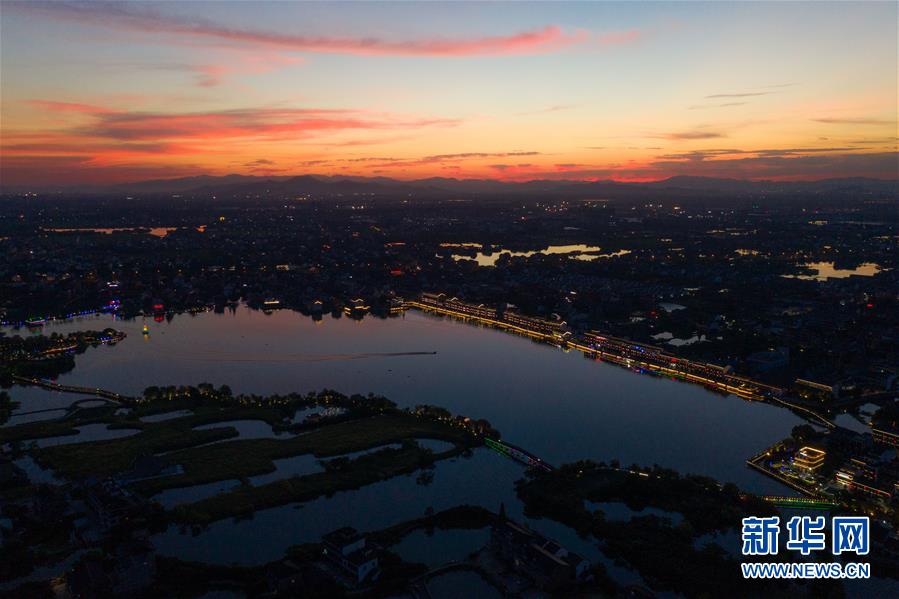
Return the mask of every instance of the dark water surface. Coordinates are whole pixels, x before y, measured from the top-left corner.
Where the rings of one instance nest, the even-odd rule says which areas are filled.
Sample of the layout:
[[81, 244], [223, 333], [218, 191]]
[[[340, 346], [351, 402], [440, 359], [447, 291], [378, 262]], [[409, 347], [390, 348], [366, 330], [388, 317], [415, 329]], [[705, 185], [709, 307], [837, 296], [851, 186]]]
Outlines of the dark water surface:
[[[787, 435], [802, 420], [784, 409], [716, 394], [698, 386], [632, 372], [499, 331], [414, 312], [388, 320], [368, 318], [361, 322], [325, 317], [321, 323], [288, 310], [266, 314], [239, 307], [234, 313], [177, 316], [170, 322], [149, 322], [150, 335], [141, 334], [145, 320], [117, 321], [106, 315], [45, 326], [45, 334], [113, 326], [129, 334], [118, 346], [94, 348], [76, 358], [76, 370], [60, 377], [60, 382], [138, 394], [149, 385], [213, 383], [229, 385], [234, 391], [260, 394], [302, 392], [331, 388], [346, 393], [381, 393], [403, 406], [425, 403], [443, 406], [455, 413], [489, 420], [509, 440], [555, 464], [585, 458], [667, 466], [685, 473], [699, 473], [735, 483], [751, 491], [790, 494], [789, 490], [745, 467], [744, 459]], [[523, 476], [523, 467], [486, 449], [477, 449], [471, 457], [439, 462], [429, 484], [421, 484], [414, 473], [332, 496], [257, 512], [251, 519], [218, 521], [196, 534], [172, 527], [152, 539], [161, 554], [214, 563], [261, 564], [281, 557], [290, 545], [316, 541], [325, 533], [347, 524], [362, 530], [375, 530], [424, 515], [428, 508], [440, 510], [466, 503], [497, 510], [502, 502], [511, 517], [520, 520], [593, 561], [602, 561], [619, 582], [640, 582], [637, 574], [611, 563], [590, 539], [580, 538], [571, 529], [551, 520], [528, 521], [514, 493], [514, 481]], [[431, 564], [462, 558], [483, 543], [487, 530], [414, 532], [395, 548]], [[17, 413], [68, 406], [80, 396], [16, 386], [10, 392], [20, 402]], [[248, 481], [253, 485], [316, 471], [321, 467], [311, 455], [277, 461], [277, 471]], [[237, 480], [185, 489], [171, 489], [162, 499], [173, 506], [230, 488]], [[274, 436], [266, 423], [242, 421], [234, 424], [248, 437]], [[431, 581], [429, 588], [437, 596], [445, 584], [450, 590], [472, 574], [460, 572]], [[28, 458], [19, 461], [37, 479], [56, 482]], [[719, 541], [730, 552], [739, 551], [737, 534]], [[870, 583], [846, 584], [849, 595], [859, 595]], [[104, 437], [110, 434], [102, 425], [88, 432]], [[618, 505], [597, 506], [614, 515]], [[8, 334], [33, 334], [26, 330], [4, 330]], [[893, 591], [892, 581], [875, 581]], [[20, 416], [19, 422], [44, 416]], [[422, 440], [440, 450], [439, 442]]]
[[[781, 486], [746, 468], [744, 459], [785, 436], [802, 420], [784, 409], [713, 393], [699, 386], [638, 374], [503, 332], [410, 311], [402, 318], [353, 320], [325, 318], [320, 323], [289, 310], [266, 314], [241, 307], [234, 312], [176, 316], [170, 323], [149, 321], [150, 335], [141, 335], [144, 320], [116, 321], [106, 315], [44, 326], [45, 333], [114, 326], [129, 335], [116, 346], [91, 349], [77, 357], [75, 370], [58, 378], [62, 383], [95, 386], [133, 395], [150, 385], [213, 383], [230, 385], [235, 392], [264, 394], [332, 388], [345, 393], [380, 393], [404, 406], [426, 403], [443, 406], [456, 413], [489, 420], [508, 439], [554, 464], [584, 458], [669, 466], [680, 471], [705, 474], [756, 491], [785, 491]], [[24, 411], [68, 405], [76, 396], [14, 386], [12, 394]]]

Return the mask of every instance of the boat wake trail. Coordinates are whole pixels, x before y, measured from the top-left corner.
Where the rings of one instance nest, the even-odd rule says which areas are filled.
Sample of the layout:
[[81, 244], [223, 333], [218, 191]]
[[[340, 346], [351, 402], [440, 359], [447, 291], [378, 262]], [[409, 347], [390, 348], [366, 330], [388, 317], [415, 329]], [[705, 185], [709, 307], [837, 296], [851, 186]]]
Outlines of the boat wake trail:
[[262, 363], [294, 363], [340, 361], [359, 360], [363, 359], [437, 355], [437, 351], [414, 351], [412, 352], [375, 352], [331, 354], [296, 354], [276, 355], [256, 354], [252, 355], [240, 354], [206, 353], [199, 355], [177, 355], [179, 359], [198, 361], [230, 362], [249, 363], [253, 362]]

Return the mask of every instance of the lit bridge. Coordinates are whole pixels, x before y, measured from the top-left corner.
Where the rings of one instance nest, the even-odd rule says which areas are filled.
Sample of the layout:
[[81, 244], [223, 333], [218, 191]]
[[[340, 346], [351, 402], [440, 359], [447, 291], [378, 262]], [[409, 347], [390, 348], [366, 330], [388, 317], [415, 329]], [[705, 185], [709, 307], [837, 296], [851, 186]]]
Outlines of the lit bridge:
[[23, 377], [19, 375], [13, 375], [13, 380], [19, 384], [36, 386], [56, 391], [72, 393], [77, 394], [92, 395], [115, 402], [125, 402], [134, 401], [134, 398], [100, 388], [95, 388], [60, 384], [44, 379]]
[[811, 497], [796, 497], [774, 496], [760, 496], [760, 499], [779, 507], [801, 509], [831, 509], [839, 507], [841, 504], [837, 501], [823, 498]]
[[523, 449], [505, 442], [488, 438], [485, 438], [485, 444], [490, 448], [497, 452], [523, 464], [529, 467], [539, 469], [549, 473], [555, 468], [538, 457]]

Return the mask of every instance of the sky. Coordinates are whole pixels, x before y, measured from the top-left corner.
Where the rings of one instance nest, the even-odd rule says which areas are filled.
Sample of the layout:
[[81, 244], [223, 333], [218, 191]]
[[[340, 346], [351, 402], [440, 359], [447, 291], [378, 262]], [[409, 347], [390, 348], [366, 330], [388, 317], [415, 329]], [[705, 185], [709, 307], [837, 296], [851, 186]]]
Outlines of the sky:
[[750, 2], [502, 3], [97, 2], [1, 2], [0, 7], [0, 183], [7, 185], [89, 185], [204, 174], [385, 176], [401, 179], [444, 177], [515, 180], [558, 179], [644, 181], [684, 175], [780, 180], [802, 180], [843, 177], [899, 178], [897, 155], [897, 2]]

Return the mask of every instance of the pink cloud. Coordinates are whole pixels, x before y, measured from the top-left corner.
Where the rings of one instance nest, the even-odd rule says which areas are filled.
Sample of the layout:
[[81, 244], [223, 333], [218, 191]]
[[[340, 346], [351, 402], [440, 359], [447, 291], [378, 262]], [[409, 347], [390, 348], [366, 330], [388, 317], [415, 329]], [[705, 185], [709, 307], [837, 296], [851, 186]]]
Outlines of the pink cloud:
[[[588, 41], [592, 36], [582, 29], [567, 34], [559, 26], [549, 25], [539, 29], [512, 34], [469, 38], [437, 38], [399, 41], [370, 37], [346, 37], [308, 36], [230, 27], [199, 18], [178, 17], [132, 5], [99, 3], [33, 2], [9, 5], [15, 9], [93, 25], [104, 25], [146, 33], [172, 35], [190, 38], [278, 48], [294, 51], [362, 55], [446, 56], [509, 55], [538, 54], [557, 51], [563, 48]], [[601, 45], [617, 45], [636, 40], [640, 33], [636, 31], [604, 33], [596, 38]]]
[[218, 64], [211, 64], [186, 67], [196, 73], [198, 86], [211, 87], [219, 85], [228, 77], [235, 75], [243, 75], [248, 74], [253, 75], [267, 73], [281, 68], [304, 63], [305, 59], [299, 56], [278, 55], [272, 52], [268, 52], [260, 54], [243, 54], [233, 57], [229, 57], [229, 61]]
[[[119, 110], [86, 103], [42, 100], [30, 100], [29, 104], [61, 119], [61, 125], [45, 132], [4, 130], [0, 151], [5, 181], [63, 181], [77, 183], [99, 181], [108, 176], [109, 181], [131, 180], [138, 176], [153, 176], [169, 167], [175, 172], [197, 172], [197, 168], [184, 162], [198, 160], [208, 163], [221, 161], [209, 159], [277, 142], [323, 138], [346, 131], [419, 131], [424, 128], [456, 126], [458, 120], [337, 108], [254, 108], [206, 112], [163, 113]], [[286, 170], [269, 159], [258, 159], [242, 167], [258, 174], [273, 174]]]

